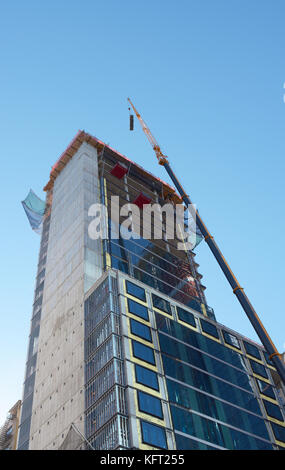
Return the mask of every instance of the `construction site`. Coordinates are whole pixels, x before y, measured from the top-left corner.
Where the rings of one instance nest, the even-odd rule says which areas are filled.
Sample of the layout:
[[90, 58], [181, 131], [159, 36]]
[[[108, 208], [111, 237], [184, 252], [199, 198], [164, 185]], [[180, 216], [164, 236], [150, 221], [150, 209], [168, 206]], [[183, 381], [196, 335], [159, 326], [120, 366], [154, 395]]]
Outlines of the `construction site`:
[[[33, 311], [32, 315], [17, 450], [24, 450], [238, 450], [281, 450], [285, 448], [284, 391], [284, 357], [277, 349], [227, 262], [197, 211], [193, 212], [191, 201], [171, 167], [170, 159], [163, 154], [159, 145], [130, 99], [130, 132], [134, 127], [135, 114], [160, 163], [172, 181], [173, 187], [84, 130], [79, 131], [52, 168], [48, 181], [44, 188], [47, 200], [41, 201], [32, 191], [22, 203], [32, 227], [41, 237]], [[259, 338], [258, 343], [219, 323], [219, 315], [208, 303], [195, 250], [177, 250], [177, 238], [169, 239], [166, 235], [168, 222], [162, 217], [162, 237], [124, 236], [123, 219], [112, 219], [111, 202], [113, 196], [118, 197], [120, 211], [124, 205], [135, 205], [140, 212], [154, 204], [182, 204], [189, 209], [196, 221], [195, 229], [196, 243], [205, 242], [222, 270], [236, 298]], [[90, 208], [95, 202], [106, 206], [105, 229], [108, 237], [93, 239], [87, 233], [91, 218]], [[143, 229], [141, 219], [136, 226]], [[151, 234], [157, 222], [154, 218]]]

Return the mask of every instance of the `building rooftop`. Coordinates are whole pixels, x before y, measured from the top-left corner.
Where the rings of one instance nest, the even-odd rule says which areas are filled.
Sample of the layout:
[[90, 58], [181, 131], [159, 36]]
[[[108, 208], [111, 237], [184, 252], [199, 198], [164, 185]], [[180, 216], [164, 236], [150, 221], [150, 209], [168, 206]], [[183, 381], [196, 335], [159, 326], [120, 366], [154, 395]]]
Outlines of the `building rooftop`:
[[158, 182], [163, 185], [163, 188], [166, 193], [170, 193], [177, 196], [178, 199], [180, 199], [176, 192], [174, 188], [167, 183], [152, 174], [139, 165], [95, 137], [89, 134], [82, 130], [79, 130], [64, 152], [62, 154], [57, 161], [52, 167], [50, 174], [50, 178], [48, 182], [44, 188], [44, 191], [48, 191], [52, 189], [55, 180], [58, 175], [63, 169], [74, 155], [82, 144], [84, 142], [89, 144], [101, 151], [104, 149], [108, 149], [112, 153], [115, 155], [117, 160], [128, 165], [134, 165], [139, 173], [143, 176], [155, 182]]

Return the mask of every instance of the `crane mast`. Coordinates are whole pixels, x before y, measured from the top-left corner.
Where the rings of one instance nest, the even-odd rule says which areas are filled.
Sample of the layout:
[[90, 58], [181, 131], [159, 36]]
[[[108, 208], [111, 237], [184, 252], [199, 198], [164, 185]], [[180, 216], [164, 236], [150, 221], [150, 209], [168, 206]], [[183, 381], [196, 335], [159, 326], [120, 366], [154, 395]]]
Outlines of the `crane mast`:
[[284, 385], [285, 385], [285, 368], [282, 359], [268, 333], [254, 309], [248, 298], [233, 273], [213, 237], [202, 220], [198, 212], [193, 205], [189, 197], [185, 192], [182, 185], [177, 178], [170, 165], [168, 159], [162, 152], [155, 138], [129, 98], [128, 100], [132, 107], [156, 155], [159, 164], [164, 166], [182, 199], [189, 210], [205, 240], [210, 249], [217, 261], [242, 307], [252, 325], [275, 367]]

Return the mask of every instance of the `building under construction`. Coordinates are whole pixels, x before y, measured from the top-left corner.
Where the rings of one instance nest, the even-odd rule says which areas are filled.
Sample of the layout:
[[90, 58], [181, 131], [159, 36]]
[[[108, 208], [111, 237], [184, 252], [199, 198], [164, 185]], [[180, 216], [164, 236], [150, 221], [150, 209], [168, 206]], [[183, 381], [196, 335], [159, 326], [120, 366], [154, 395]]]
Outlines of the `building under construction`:
[[[177, 249], [177, 239], [161, 238], [122, 237], [121, 220], [113, 220], [111, 212], [111, 196], [119, 196], [119, 206], [134, 204], [140, 209], [149, 204], [181, 201], [175, 189], [88, 133], [80, 131], [53, 167], [45, 187], [46, 201], [42, 205], [32, 193], [23, 203], [34, 228], [42, 232], [26, 368], [18, 449], [203, 449], [285, 449], [284, 389], [269, 355], [262, 346], [217, 322], [214, 311], [207, 303], [198, 263], [194, 251]], [[96, 202], [107, 207], [106, 229], [108, 237], [95, 239], [90, 236], [90, 208]], [[163, 234], [166, 222], [162, 220]]]

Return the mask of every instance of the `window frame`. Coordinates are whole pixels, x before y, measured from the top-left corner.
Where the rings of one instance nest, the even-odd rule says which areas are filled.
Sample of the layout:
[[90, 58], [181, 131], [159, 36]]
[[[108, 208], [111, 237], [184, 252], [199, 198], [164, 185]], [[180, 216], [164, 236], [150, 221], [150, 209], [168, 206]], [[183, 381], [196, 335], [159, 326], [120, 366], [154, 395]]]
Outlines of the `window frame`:
[[[225, 330], [222, 330], [222, 334], [225, 344], [235, 348], [239, 350], [241, 350], [241, 346], [239, 338], [233, 334]], [[238, 344], [239, 345], [235, 345], [231, 343], [228, 341], [227, 340], [225, 335], [229, 335], [232, 336], [237, 340]]]
[[[131, 334], [148, 342], [152, 344], [153, 342], [152, 334], [151, 329], [150, 327], [132, 318], [129, 318], [130, 326], [130, 330]], [[149, 333], [149, 338], [137, 333], [132, 330], [132, 325], [135, 324], [139, 325], [143, 328], [147, 329]]]
[[[172, 314], [171, 303], [162, 297], [157, 295], [157, 294], [152, 293], [151, 295], [152, 299], [152, 304], [154, 309], [155, 308], [171, 316], [173, 316]], [[169, 305], [169, 312], [168, 310], [164, 308], [158, 307], [154, 304], [154, 298], [156, 298], [160, 300]]]
[[[254, 379], [256, 380], [259, 393], [269, 398], [276, 400], [276, 396], [274, 391], [274, 387], [269, 383], [257, 378]], [[267, 385], [273, 393], [273, 397], [272, 398], [271, 394], [265, 393], [264, 392], [261, 388], [259, 382], [261, 382]]]
[[[147, 306], [139, 303], [139, 302], [134, 301], [133, 299], [127, 298], [127, 304], [128, 312], [140, 318], [149, 322], [149, 314]], [[139, 314], [131, 310], [130, 305], [132, 302], [134, 305], [138, 305], [142, 310], [146, 311], [146, 316], [139, 315]]]
[[[269, 378], [265, 365], [252, 359], [248, 358], [250, 363], [250, 364], [253, 374], [255, 374], [259, 376], [264, 378], [265, 379], [269, 379]], [[261, 373], [255, 371], [253, 368], [252, 364], [257, 364], [260, 368], [264, 368], [265, 372], [266, 375], [262, 375]]]
[[[162, 406], [161, 399], [149, 393], [145, 392], [141, 390], [137, 390], [137, 399], [138, 407], [139, 411], [145, 414], [147, 414], [161, 420], [164, 420], [163, 410]], [[140, 396], [143, 396], [141, 395], [145, 395], [150, 398], [148, 399], [153, 399], [154, 401], [158, 403], [159, 401], [160, 414], [156, 414], [150, 411], [146, 411], [145, 409], [142, 409], [141, 405], [142, 405]]]
[[[258, 360], [262, 361], [262, 357], [261, 356], [260, 351], [257, 346], [254, 345], [247, 341], [243, 340], [243, 342], [246, 354], [249, 355], [254, 358]], [[247, 350], [247, 344], [249, 347], [249, 349], [252, 348], [257, 350], [257, 354], [259, 355], [253, 354]]]
[[[149, 388], [156, 391], [159, 391], [159, 383], [158, 376], [156, 372], [150, 369], [139, 364], [134, 364], [135, 372], [135, 378], [137, 383]], [[139, 368], [143, 369], [154, 375], [156, 380], [157, 385], [157, 389], [156, 387], [154, 387], [148, 383], [140, 381], [139, 382], [138, 375], [137, 369]]]
[[[178, 319], [183, 322], [191, 326], [196, 329], [197, 329], [197, 326], [196, 319], [193, 313], [191, 312], [189, 312], [183, 308], [179, 306], [176, 306], [176, 310]], [[186, 320], [180, 317], [179, 311], [184, 312], [188, 316], [193, 319], [193, 323], [189, 322]]]
[[[147, 363], [148, 364], [152, 364], [150, 365], [156, 366], [156, 361], [154, 349], [148, 346], [147, 346], [140, 342], [132, 339], [131, 341], [132, 343], [132, 348], [133, 356], [137, 359]], [[134, 345], [137, 344], [141, 346], [143, 348], [150, 349], [148, 350], [152, 351], [153, 359], [154, 362], [149, 361], [144, 358], [140, 357], [138, 357], [135, 353]]]
[[[202, 318], [200, 318], [201, 329], [203, 333], [204, 333], [210, 336], [219, 340], [220, 340], [219, 332], [217, 327], [212, 323]], [[216, 335], [215, 335], [204, 330], [203, 325], [209, 325], [215, 329], [216, 333]]]
[[[127, 294], [132, 296], [144, 302], [146, 302], [146, 293], [145, 289], [144, 289], [136, 284], [128, 280], [125, 280], [125, 284], [126, 292]], [[137, 295], [136, 295], [128, 290], [128, 285], [133, 286], [139, 289], [139, 290], [143, 291], [143, 298], [142, 298]]]
[[[163, 427], [145, 420], [140, 419], [140, 421], [141, 439], [144, 444], [162, 449], [168, 450], [168, 446], [166, 432], [164, 427], [163, 429]], [[151, 427], [159, 428], [162, 432], [165, 440], [165, 447], [157, 445], [156, 443], [146, 441], [144, 438], [144, 435], [143, 424], [145, 424]]]
[[[271, 402], [263, 399], [263, 403], [266, 413], [269, 417], [277, 420], [281, 422], [284, 422], [284, 419], [281, 411], [279, 406], [278, 405]], [[268, 411], [267, 405], [268, 405], [270, 410], [270, 407], [277, 408], [279, 413], [280, 413], [281, 419], [279, 417], [273, 416], [274, 415], [270, 414], [270, 411]]]

